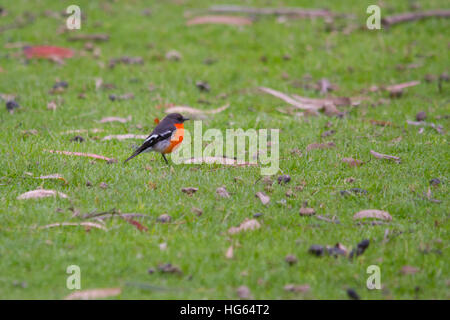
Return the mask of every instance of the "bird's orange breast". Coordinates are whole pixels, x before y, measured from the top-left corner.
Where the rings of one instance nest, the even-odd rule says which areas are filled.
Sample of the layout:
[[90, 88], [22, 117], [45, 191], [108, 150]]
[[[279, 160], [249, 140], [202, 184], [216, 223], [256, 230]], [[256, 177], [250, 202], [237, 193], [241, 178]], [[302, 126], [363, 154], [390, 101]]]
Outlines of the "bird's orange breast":
[[175, 124], [175, 126], [177, 129], [171, 139], [170, 144], [163, 153], [165, 154], [173, 152], [179, 144], [183, 141], [184, 133], [184, 124], [180, 123], [182, 124]]

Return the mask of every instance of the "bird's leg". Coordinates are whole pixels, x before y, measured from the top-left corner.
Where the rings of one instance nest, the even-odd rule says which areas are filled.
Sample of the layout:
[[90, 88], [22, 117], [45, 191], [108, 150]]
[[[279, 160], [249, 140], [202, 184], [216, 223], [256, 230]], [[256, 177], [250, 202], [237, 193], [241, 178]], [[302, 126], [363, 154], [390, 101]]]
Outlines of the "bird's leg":
[[168, 163], [168, 161], [163, 153], [162, 152], [162, 156], [166, 163], [167, 165]]

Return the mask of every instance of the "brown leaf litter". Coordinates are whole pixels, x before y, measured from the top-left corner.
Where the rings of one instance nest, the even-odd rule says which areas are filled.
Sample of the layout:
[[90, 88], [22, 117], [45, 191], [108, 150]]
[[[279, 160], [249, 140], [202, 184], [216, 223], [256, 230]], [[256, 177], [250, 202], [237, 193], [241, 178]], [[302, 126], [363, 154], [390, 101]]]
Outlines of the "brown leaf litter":
[[255, 197], [259, 198], [261, 202], [263, 205], [267, 205], [270, 201], [270, 197], [268, 196], [263, 192], [257, 192], [255, 195]]
[[346, 163], [351, 167], [356, 167], [361, 165], [365, 163], [360, 160], [349, 157], [342, 159], [342, 162]]
[[354, 220], [361, 219], [370, 218], [383, 220], [387, 221], [391, 221], [392, 220], [392, 216], [386, 211], [379, 210], [375, 209], [370, 209], [368, 210], [363, 210], [356, 213], [353, 217]]
[[284, 290], [289, 292], [300, 293], [305, 293], [309, 291], [310, 291], [310, 285], [306, 284], [304, 285], [300, 285], [288, 284], [284, 286]]
[[232, 259], [234, 255], [234, 251], [233, 246], [229, 246], [227, 250], [226, 249], [225, 257], [228, 259]]
[[221, 187], [220, 187], [216, 189], [216, 193], [220, 196], [224, 198], [230, 198], [230, 195], [224, 186], [223, 186]]
[[238, 227], [233, 227], [229, 228], [228, 233], [230, 234], [234, 234], [239, 233], [243, 231], [255, 230], [261, 227], [260, 223], [255, 219], [250, 219], [246, 218]]
[[430, 127], [434, 129], [440, 134], [444, 134], [443, 126], [441, 125], [436, 125], [435, 123], [420, 121], [413, 121], [407, 120], [407, 124], [410, 125], [422, 127]]
[[392, 85], [385, 87], [385, 91], [386, 89], [390, 94], [391, 97], [394, 98], [402, 96], [404, 89], [409, 87], [416, 86], [420, 84], [420, 81], [411, 81], [409, 82]]
[[115, 296], [120, 295], [122, 291], [121, 288], [104, 288], [100, 289], [93, 289], [78, 291], [76, 291], [65, 297], [64, 300], [85, 300], [102, 299]]
[[328, 142], [326, 143], [316, 143], [310, 144], [306, 147], [306, 151], [309, 151], [315, 149], [327, 149], [336, 147], [336, 144], [333, 142]]
[[362, 98], [335, 97], [321, 98], [310, 98], [304, 97], [294, 94], [289, 95], [273, 89], [264, 87], [259, 87], [260, 91], [267, 93], [280, 99], [293, 106], [298, 109], [303, 110], [309, 114], [313, 115], [317, 115], [319, 110], [323, 110], [325, 114], [329, 116], [336, 115], [340, 115], [341, 113], [337, 108], [337, 106], [344, 106], [357, 105]]
[[28, 191], [28, 192], [22, 194], [17, 197], [18, 200], [31, 199], [42, 198], [58, 196], [62, 198], [67, 198], [69, 197], [65, 194], [58, 191], [52, 190], [41, 189], [37, 189], [37, 190]]
[[186, 188], [182, 188], [181, 191], [185, 193], [190, 196], [191, 196], [196, 192], [198, 191], [198, 188], [192, 187], [184, 187]]

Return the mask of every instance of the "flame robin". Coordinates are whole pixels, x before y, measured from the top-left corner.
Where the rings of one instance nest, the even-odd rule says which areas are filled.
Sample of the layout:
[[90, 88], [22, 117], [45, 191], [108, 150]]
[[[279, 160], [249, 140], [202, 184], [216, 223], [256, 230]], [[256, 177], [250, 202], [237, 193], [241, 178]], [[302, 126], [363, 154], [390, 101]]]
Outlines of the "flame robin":
[[164, 160], [168, 164], [165, 154], [172, 153], [183, 140], [184, 130], [184, 125], [183, 123], [189, 119], [184, 117], [178, 113], [173, 113], [168, 115], [160, 122], [146, 139], [140, 147], [136, 149], [134, 153], [127, 159], [123, 162], [125, 163], [143, 152], [149, 152], [153, 151], [161, 153]]

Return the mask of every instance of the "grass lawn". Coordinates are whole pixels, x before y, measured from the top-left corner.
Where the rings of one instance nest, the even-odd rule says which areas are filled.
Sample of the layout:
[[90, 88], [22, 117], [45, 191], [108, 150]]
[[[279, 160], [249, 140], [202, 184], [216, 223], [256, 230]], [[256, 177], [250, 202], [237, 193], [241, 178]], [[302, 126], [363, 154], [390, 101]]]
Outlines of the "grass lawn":
[[[119, 299], [237, 299], [239, 286], [247, 286], [253, 299], [348, 299], [346, 290], [351, 287], [364, 299], [450, 299], [448, 171], [450, 152], [448, 145], [450, 82], [424, 81], [426, 74], [437, 76], [449, 71], [449, 19], [430, 19], [406, 23], [380, 30], [356, 29], [348, 34], [341, 29], [350, 24], [365, 25], [367, 8], [374, 1], [271, 1], [267, 2], [227, 0], [226, 4], [320, 8], [354, 15], [354, 19], [339, 19], [329, 25], [322, 19], [279, 19], [273, 16], [258, 16], [251, 26], [207, 25], [186, 26], [185, 13], [209, 8], [211, 1], [16, 1], [1, 4], [8, 13], [0, 18], [0, 26], [11, 24], [26, 11], [35, 16], [34, 23], [0, 32], [0, 94], [15, 94], [21, 107], [10, 114], [1, 100], [0, 121], [0, 299], [61, 299], [73, 292], [66, 287], [68, 265], [78, 265], [81, 270], [81, 289], [122, 287]], [[159, 154], [142, 154], [124, 165], [124, 161], [142, 140], [101, 140], [107, 135], [128, 133], [146, 135], [154, 128], [154, 118], [164, 118], [166, 104], [185, 105], [204, 110], [214, 109], [229, 103], [231, 107], [217, 114], [206, 114], [202, 128], [279, 129], [280, 170], [269, 185], [261, 175], [260, 166], [242, 167], [203, 164], [166, 166]], [[304, 116], [281, 100], [257, 90], [260, 86], [313, 98], [325, 97], [309, 86], [324, 78], [338, 87], [329, 96], [366, 97], [359, 105], [339, 107], [344, 116]], [[77, 226], [38, 228], [55, 222], [81, 222], [84, 214], [115, 209], [123, 213], [140, 213], [149, 217], [135, 220], [149, 229], [145, 232], [119, 218], [105, 220], [106, 231]], [[18, 42], [30, 45], [52, 45], [75, 49], [77, 54], [62, 65], [48, 60], [25, 60], [20, 49], [10, 45]], [[334, 245], [339, 242], [351, 250], [363, 239], [370, 239], [368, 250], [356, 258], [315, 256], [308, 252], [311, 245]], [[79, 31], [57, 33], [66, 20], [57, 14], [75, 2], [85, 17]], [[367, 208], [388, 211], [393, 220], [379, 224], [357, 224], [352, 215]], [[93, 44], [101, 50], [97, 58], [84, 48], [86, 41], [68, 41], [70, 35], [100, 33], [109, 34], [110, 40]], [[405, 89], [401, 97], [391, 98], [387, 91], [360, 93], [372, 86], [391, 85], [420, 79], [421, 84]], [[65, 193], [69, 198], [52, 197], [41, 199], [17, 200], [18, 195], [41, 187]], [[49, 153], [48, 149], [100, 154], [119, 160], [115, 163]], [[380, 266], [382, 290], [367, 290], [367, 266]], [[261, 228], [230, 235], [227, 231], [257, 213]], [[381, 16], [411, 11], [409, 1], [384, 2]], [[443, 134], [432, 128], [407, 125], [421, 110], [427, 113], [426, 121], [443, 127]], [[124, 56], [143, 58], [143, 64], [108, 66], [110, 60]], [[442, 0], [419, 1], [422, 10], [445, 9], [449, 2]], [[401, 163], [372, 157], [370, 150], [401, 157]], [[99, 123], [100, 118], [132, 116], [129, 122]], [[179, 268], [181, 273], [160, 272], [158, 266], [167, 262]], [[335, 148], [306, 150], [309, 144], [335, 142]], [[66, 81], [69, 87], [59, 93], [48, 93], [57, 81]], [[285, 291], [286, 284], [309, 285], [307, 292]], [[304, 202], [317, 212], [312, 216], [298, 215]], [[183, 55], [180, 61], [170, 61], [164, 56], [172, 49]], [[341, 159], [351, 157], [365, 162], [361, 166], [351, 167]], [[134, 93], [134, 99], [110, 101], [109, 96]], [[289, 174], [292, 180], [284, 186], [275, 182], [280, 174]], [[264, 206], [254, 193], [265, 192], [272, 200]], [[96, 77], [115, 87], [95, 90]], [[344, 195], [339, 192], [353, 188], [365, 189], [368, 193]], [[224, 185], [232, 197], [222, 199], [215, 190]], [[33, 178], [58, 173], [67, 181]], [[195, 82], [207, 81], [211, 91], [200, 91]], [[180, 190], [185, 187], [195, 187], [199, 190], [190, 197]], [[66, 130], [103, 129], [99, 131], [65, 134]], [[170, 223], [157, 222], [162, 213], [173, 217]], [[321, 220], [316, 217], [338, 217], [339, 224]], [[294, 255], [298, 261], [290, 266], [285, 260], [286, 255]], [[234, 251], [231, 260], [224, 255], [231, 245]], [[49, 111], [47, 104], [54, 100], [58, 108]], [[84, 138], [84, 143], [71, 141], [77, 134]], [[430, 186], [430, 179], [440, 179], [439, 186]], [[200, 217], [191, 208], [199, 208], [204, 212]], [[192, 131], [192, 120], [184, 127]], [[336, 134], [321, 136], [331, 129]]]

